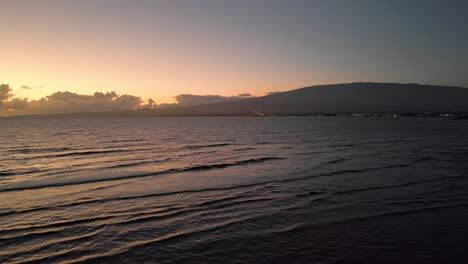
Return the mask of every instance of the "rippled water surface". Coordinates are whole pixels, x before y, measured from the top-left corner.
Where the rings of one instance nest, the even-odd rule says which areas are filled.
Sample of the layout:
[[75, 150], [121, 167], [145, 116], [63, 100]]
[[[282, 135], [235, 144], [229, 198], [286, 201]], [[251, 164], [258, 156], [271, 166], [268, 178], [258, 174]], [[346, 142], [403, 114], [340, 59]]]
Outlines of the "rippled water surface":
[[458, 120], [405, 118], [225, 117], [23, 117], [0, 119], [0, 263], [352, 263], [468, 263], [468, 252], [468, 122]]

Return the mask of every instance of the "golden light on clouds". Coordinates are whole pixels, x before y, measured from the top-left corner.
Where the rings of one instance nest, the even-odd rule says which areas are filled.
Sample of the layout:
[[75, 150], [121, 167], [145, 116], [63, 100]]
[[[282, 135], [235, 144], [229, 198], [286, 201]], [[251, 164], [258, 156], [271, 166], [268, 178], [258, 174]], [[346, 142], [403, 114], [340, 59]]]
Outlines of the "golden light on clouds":
[[[0, 44], [0, 83], [8, 83], [19, 96], [37, 99], [61, 90], [91, 95], [95, 92], [115, 91], [120, 94], [130, 94], [153, 99], [159, 103], [173, 102], [173, 97], [182, 94], [218, 95], [227, 96], [248, 93], [259, 96], [272, 91], [283, 91], [310, 85], [359, 81], [410, 82], [462, 85], [468, 83], [464, 72], [457, 70], [466, 68], [466, 53], [452, 52], [466, 40], [459, 37], [458, 28], [451, 27], [443, 37], [445, 45], [455, 46], [444, 53], [432, 34], [430, 39], [434, 46], [411, 47], [412, 43], [429, 43], [418, 32], [419, 28], [397, 27], [400, 20], [382, 17], [378, 20], [366, 18], [376, 23], [370, 28], [356, 6], [344, 3], [338, 8], [332, 4], [305, 3], [297, 6], [265, 5], [261, 1], [203, 2], [153, 1], [136, 3], [123, 1], [0, 1], [0, 30], [2, 37]], [[391, 42], [396, 29], [404, 30], [404, 43]], [[40, 89], [18, 90], [22, 85], [44, 87]], [[449, 19], [458, 19], [457, 13]], [[375, 31], [378, 24], [380, 31]]]

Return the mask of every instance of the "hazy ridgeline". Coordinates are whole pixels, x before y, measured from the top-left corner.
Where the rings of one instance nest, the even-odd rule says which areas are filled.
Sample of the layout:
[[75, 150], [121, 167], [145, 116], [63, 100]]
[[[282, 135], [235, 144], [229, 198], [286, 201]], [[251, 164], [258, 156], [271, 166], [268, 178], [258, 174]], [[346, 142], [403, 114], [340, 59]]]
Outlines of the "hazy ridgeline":
[[466, 245], [468, 213], [468, 123], [462, 120], [403, 118], [233, 117], [97, 117], [23, 117], [1, 119], [0, 128], [0, 263], [314, 263], [446, 263], [467, 261]]
[[261, 97], [211, 104], [174, 108], [164, 108], [141, 112], [136, 112], [132, 114], [177, 115], [256, 115], [260, 114], [271, 115], [304, 115], [318, 113], [354, 113], [358, 112], [377, 113], [413, 113], [436, 112], [459, 112], [468, 113], [468, 89], [460, 87], [389, 83], [370, 83], [359, 82], [351, 83], [311, 86]]

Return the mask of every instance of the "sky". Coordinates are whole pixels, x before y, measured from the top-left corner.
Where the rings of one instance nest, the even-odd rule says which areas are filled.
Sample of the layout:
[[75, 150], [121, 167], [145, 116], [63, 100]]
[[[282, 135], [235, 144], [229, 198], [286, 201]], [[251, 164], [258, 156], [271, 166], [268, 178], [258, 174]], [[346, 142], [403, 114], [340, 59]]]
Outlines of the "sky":
[[143, 102], [150, 98], [158, 104], [177, 102], [176, 95], [215, 95], [229, 98], [248, 93], [254, 96], [261, 96], [270, 92], [289, 90], [311, 85], [363, 81], [414, 83], [462, 86], [468, 87], [468, 1], [426, 0], [230, 0], [76, 0], [0, 0], [0, 84], [9, 84], [9, 98], [36, 100], [62, 92], [90, 96], [115, 92], [116, 96], [129, 95], [141, 98]]

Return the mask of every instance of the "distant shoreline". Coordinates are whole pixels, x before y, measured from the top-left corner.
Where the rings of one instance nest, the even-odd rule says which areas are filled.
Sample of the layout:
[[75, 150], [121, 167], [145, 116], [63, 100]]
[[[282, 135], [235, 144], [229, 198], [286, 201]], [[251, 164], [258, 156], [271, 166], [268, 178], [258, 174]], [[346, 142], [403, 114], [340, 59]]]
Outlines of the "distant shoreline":
[[153, 112], [151, 114], [147, 113], [142, 113], [138, 111], [134, 111], [130, 112], [125, 112], [121, 113], [111, 112], [91, 112], [69, 113], [40, 114], [34, 115], [24, 115], [4, 116], [0, 116], [0, 118], [9, 118], [32, 117], [110, 117], [374, 117], [388, 117], [392, 118], [399, 117], [408, 117], [431, 118], [458, 119], [456, 120], [468, 120], [468, 113], [431, 113], [427, 112], [423, 113], [302, 113], [280, 114], [237, 114], [239, 115], [230, 114], [192, 115], [159, 115]]
[[[95, 108], [92, 103], [88, 102], [83, 105], [78, 104], [72, 100], [66, 103], [64, 107], [56, 107], [50, 102], [51, 108], [47, 107], [14, 112], [2, 111], [3, 115], [41, 115], [56, 116], [60, 115], [77, 116], [90, 116], [94, 115], [111, 116], [331, 116], [390, 117], [403, 116], [463, 118], [468, 115], [468, 88], [446, 86], [388, 83], [368, 83], [359, 82], [338, 84], [311, 86], [264, 96], [204, 104], [186, 105], [179, 105], [168, 107], [154, 105], [150, 107], [142, 106], [129, 106], [119, 110], [119, 107]], [[70, 107], [66, 107], [69, 103]]]

